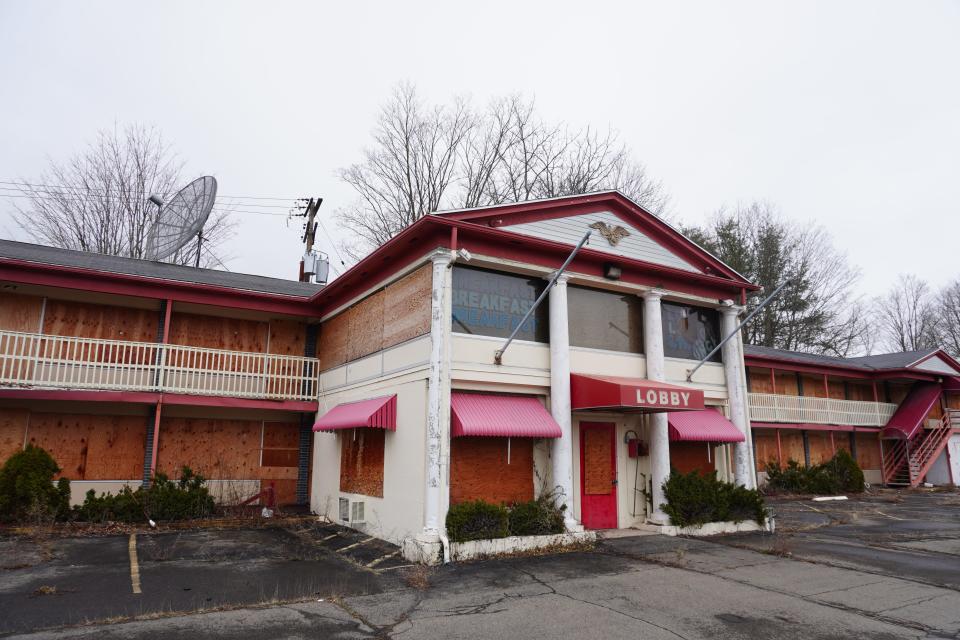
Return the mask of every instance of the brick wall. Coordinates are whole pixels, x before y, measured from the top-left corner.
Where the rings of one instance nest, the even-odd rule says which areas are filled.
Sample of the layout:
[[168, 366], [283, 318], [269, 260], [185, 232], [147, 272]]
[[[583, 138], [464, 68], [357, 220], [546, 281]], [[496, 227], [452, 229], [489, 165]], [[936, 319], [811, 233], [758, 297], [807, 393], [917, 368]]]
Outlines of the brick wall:
[[453, 437], [451, 446], [450, 504], [479, 499], [495, 504], [528, 501], [534, 498], [533, 473], [533, 438], [512, 438], [510, 442], [510, 464], [507, 464], [507, 438], [499, 437]]

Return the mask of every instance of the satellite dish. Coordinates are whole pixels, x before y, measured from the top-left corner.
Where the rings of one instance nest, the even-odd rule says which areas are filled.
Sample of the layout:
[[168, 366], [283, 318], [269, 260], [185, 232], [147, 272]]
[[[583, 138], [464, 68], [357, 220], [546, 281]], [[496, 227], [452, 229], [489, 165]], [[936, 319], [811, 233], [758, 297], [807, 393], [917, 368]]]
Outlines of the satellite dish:
[[205, 176], [195, 180], [175, 194], [166, 204], [158, 196], [151, 196], [150, 201], [159, 206], [158, 218], [148, 232], [145, 253], [145, 257], [150, 260], [160, 261], [173, 255], [189, 243], [196, 237], [198, 242], [196, 265], [198, 267], [202, 240], [202, 231], [214, 204], [217, 190], [217, 180], [211, 176]]

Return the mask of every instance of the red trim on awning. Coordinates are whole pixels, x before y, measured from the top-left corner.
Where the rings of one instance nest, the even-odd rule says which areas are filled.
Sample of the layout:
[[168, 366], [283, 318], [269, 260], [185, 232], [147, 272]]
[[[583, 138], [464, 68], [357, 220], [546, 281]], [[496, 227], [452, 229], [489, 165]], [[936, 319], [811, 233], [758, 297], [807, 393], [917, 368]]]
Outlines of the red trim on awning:
[[451, 433], [452, 437], [469, 436], [486, 436], [552, 438], [561, 436], [561, 428], [537, 398], [532, 396], [500, 395], [453, 392], [451, 398]]
[[692, 388], [638, 378], [577, 374], [571, 374], [571, 404], [573, 410], [608, 409], [619, 411], [663, 412], [668, 411], [696, 411], [705, 409], [703, 391]]
[[667, 414], [670, 441], [739, 442], [745, 441], [745, 435], [729, 420], [713, 407], [698, 411], [671, 412]]
[[915, 383], [907, 395], [888, 422], [881, 433], [881, 438], [896, 439], [910, 439], [922, 428], [929, 413], [939, 401], [942, 391], [941, 385], [934, 383]]
[[323, 431], [327, 432], [344, 429], [369, 427], [396, 431], [396, 395], [391, 395], [339, 404], [319, 418], [313, 427], [313, 431]]

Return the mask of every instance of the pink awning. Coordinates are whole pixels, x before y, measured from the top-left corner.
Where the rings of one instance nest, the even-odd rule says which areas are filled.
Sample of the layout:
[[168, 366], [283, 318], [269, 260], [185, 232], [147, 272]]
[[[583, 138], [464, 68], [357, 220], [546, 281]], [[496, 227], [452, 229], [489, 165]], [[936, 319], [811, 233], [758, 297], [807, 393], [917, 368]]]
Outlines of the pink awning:
[[486, 436], [552, 438], [561, 436], [561, 428], [536, 397], [530, 396], [482, 394], [461, 392], [453, 392], [451, 399], [451, 433], [452, 437], [469, 436]]
[[942, 389], [938, 383], [915, 383], [903, 401], [888, 422], [881, 433], [881, 438], [894, 439], [910, 439], [922, 428], [927, 416], [940, 399]]
[[367, 427], [378, 428], [396, 431], [396, 395], [391, 395], [339, 404], [319, 418], [313, 427], [313, 431], [332, 431], [346, 429]]
[[744, 434], [731, 422], [718, 411], [712, 407], [704, 410], [683, 412], [671, 412], [667, 414], [669, 430], [669, 440], [674, 441], [740, 442], [745, 440]]

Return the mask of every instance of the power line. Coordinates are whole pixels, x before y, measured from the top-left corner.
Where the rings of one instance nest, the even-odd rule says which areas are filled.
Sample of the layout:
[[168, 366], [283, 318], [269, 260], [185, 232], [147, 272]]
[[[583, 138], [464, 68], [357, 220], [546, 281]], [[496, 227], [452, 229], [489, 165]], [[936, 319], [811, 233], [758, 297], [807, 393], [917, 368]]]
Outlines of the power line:
[[[290, 214], [280, 212], [266, 211], [254, 209], [241, 208], [224, 203], [218, 205], [215, 211], [222, 213], [252, 214], [279, 217], [286, 217]], [[34, 200], [41, 200], [54, 203], [59, 202], [65, 199], [74, 202], [83, 202], [93, 200], [93, 195], [89, 198], [85, 198], [78, 196], [69, 196], [65, 198], [58, 198], [51, 196], [16, 195], [0, 193], [0, 198], [16, 199], [21, 198], [28, 198]], [[285, 207], [292, 210], [295, 207]]]
[[[128, 200], [124, 196], [93, 192], [82, 193], [66, 192], [51, 190], [37, 190], [33, 192], [26, 192], [22, 189], [0, 186], [0, 197], [17, 198], [59, 200]], [[296, 200], [291, 200], [292, 204], [284, 205], [260, 204], [249, 202], [233, 202], [238, 199], [225, 196], [214, 199], [221, 204], [226, 204], [230, 203], [254, 209], [291, 209], [297, 207]], [[145, 195], [141, 192], [134, 195]], [[14, 191], [18, 193], [4, 193]]]
[[[0, 185], [7, 185], [20, 188], [24, 187], [35, 188], [44, 188], [62, 190], [69, 190], [85, 192], [96, 191], [87, 188], [67, 185], [58, 185], [39, 183], [33, 183], [22, 181], [18, 181], [0, 180]], [[244, 200], [269, 200], [285, 202], [296, 201], [302, 199], [297, 197], [278, 197], [248, 196], [218, 195], [217, 198]], [[284, 206], [282, 205], [262, 205], [265, 206]]]

